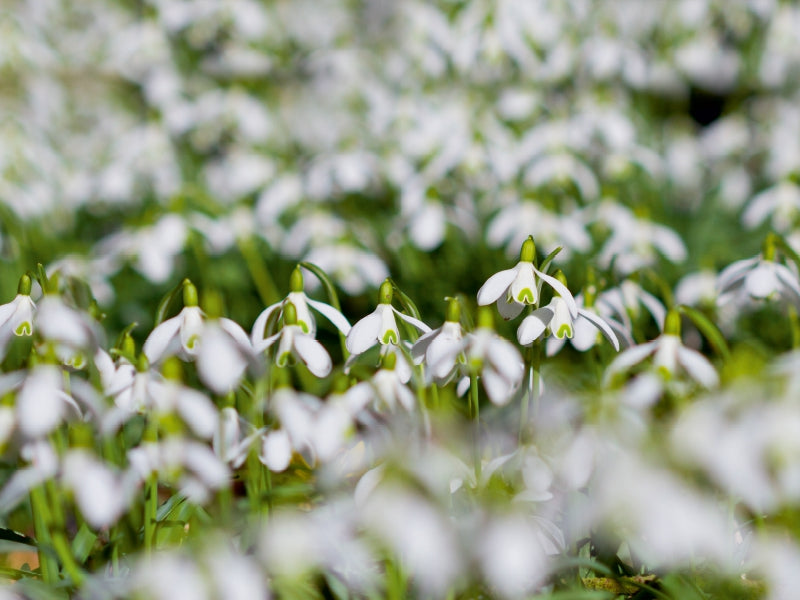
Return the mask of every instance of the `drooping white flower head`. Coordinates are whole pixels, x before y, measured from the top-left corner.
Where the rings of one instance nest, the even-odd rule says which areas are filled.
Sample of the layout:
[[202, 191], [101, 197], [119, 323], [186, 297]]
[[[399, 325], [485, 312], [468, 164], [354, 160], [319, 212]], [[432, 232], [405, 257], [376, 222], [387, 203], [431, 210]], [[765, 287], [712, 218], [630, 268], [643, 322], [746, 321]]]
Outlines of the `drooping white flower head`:
[[653, 356], [652, 367], [666, 379], [676, 377], [682, 370], [692, 379], [705, 388], [715, 388], [719, 383], [719, 377], [712, 363], [699, 352], [683, 345], [680, 336], [680, 315], [674, 310], [667, 314], [664, 333], [652, 341], [632, 347], [622, 352], [606, 369], [605, 381], [607, 385], [617, 375], [627, 371], [644, 360], [649, 356]]
[[391, 345], [398, 346], [401, 342], [401, 336], [395, 319], [395, 315], [424, 333], [430, 332], [430, 328], [418, 319], [402, 313], [391, 305], [393, 295], [392, 284], [387, 278], [381, 285], [379, 293], [380, 302], [374, 312], [361, 319], [353, 326], [346, 339], [347, 350], [354, 356], [361, 354], [378, 343], [383, 347]]
[[316, 336], [316, 322], [309, 308], [313, 308], [324, 316], [340, 331], [346, 336], [349, 332], [351, 327], [348, 321], [341, 312], [332, 306], [309, 298], [303, 290], [303, 277], [299, 266], [293, 270], [290, 280], [290, 292], [285, 299], [268, 307], [259, 314], [253, 326], [251, 334], [251, 340], [254, 347], [258, 347], [268, 335], [266, 327], [271, 317], [276, 310], [282, 310], [284, 306], [290, 303], [294, 306], [297, 314], [297, 324], [302, 328], [304, 332], [312, 336]]
[[578, 310], [573, 297], [568, 288], [555, 278], [540, 271], [534, 266], [535, 248], [533, 238], [529, 237], [523, 244], [520, 255], [520, 260], [515, 267], [497, 273], [491, 276], [478, 291], [477, 297], [478, 305], [483, 306], [488, 305], [496, 301], [498, 310], [505, 319], [510, 319], [518, 316], [526, 305], [538, 305], [541, 281], [545, 282], [552, 287], [555, 292], [564, 299], [569, 313], [573, 319], [577, 317]]
[[256, 344], [255, 351], [259, 353], [267, 349], [277, 342], [276, 363], [279, 367], [286, 367], [291, 360], [300, 360], [316, 377], [325, 377], [330, 373], [332, 366], [332, 361], [326, 349], [310, 334], [305, 331], [302, 326], [298, 324], [297, 311], [293, 303], [289, 302], [283, 308], [283, 325], [278, 332]]
[[447, 315], [444, 324], [439, 328], [424, 334], [417, 340], [411, 350], [411, 354], [416, 362], [423, 362], [427, 365], [429, 373], [439, 385], [445, 383], [455, 374], [457, 367], [457, 361], [463, 347], [463, 335], [460, 323], [460, 306], [456, 298], [450, 298], [448, 302]]
[[4, 359], [13, 336], [31, 336], [33, 332], [34, 313], [36, 309], [35, 304], [30, 295], [32, 282], [28, 275], [23, 275], [20, 280], [17, 294], [11, 302], [0, 306], [0, 360]]
[[[174, 355], [186, 361], [196, 361], [198, 374], [202, 382], [217, 394], [225, 394], [236, 387], [248, 366], [257, 370], [256, 356], [246, 332], [235, 322], [224, 317], [208, 318], [198, 305], [197, 289], [186, 279], [183, 284], [184, 307], [178, 315], [159, 324], [146, 339], [142, 351], [150, 364], [157, 364]], [[214, 307], [213, 312], [218, 312], [218, 299], [212, 296]]]
[[740, 303], [756, 302], [777, 299], [787, 301], [800, 309], [800, 281], [795, 268], [791, 268], [775, 260], [775, 248], [770, 235], [765, 244], [765, 251], [757, 257], [736, 261], [721, 271], [717, 279], [718, 305], [723, 306], [731, 302]]

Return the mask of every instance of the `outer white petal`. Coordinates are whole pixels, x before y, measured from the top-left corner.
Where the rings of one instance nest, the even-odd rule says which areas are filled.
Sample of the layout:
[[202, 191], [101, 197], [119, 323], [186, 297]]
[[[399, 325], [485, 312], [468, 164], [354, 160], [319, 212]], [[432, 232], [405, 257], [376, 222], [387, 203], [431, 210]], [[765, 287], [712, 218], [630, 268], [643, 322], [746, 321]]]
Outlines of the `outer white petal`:
[[285, 430], [276, 430], [268, 433], [262, 438], [262, 446], [259, 460], [272, 471], [277, 472], [282, 472], [288, 467], [291, 460], [292, 449], [288, 434]]
[[505, 296], [503, 296], [497, 300], [496, 304], [498, 311], [505, 321], [515, 318], [521, 313], [525, 306]]
[[265, 338], [265, 327], [271, 314], [282, 305], [280, 302], [269, 306], [259, 314], [251, 330], [251, 340], [253, 347], [257, 347]]
[[[547, 356], [555, 356], [564, 346], [566, 344], [567, 338], [561, 338], [561, 339], [551, 336], [547, 338], [545, 346]], [[576, 342], [582, 343], [581, 331], [581, 327], [579, 326], [580, 320], [577, 320], [575, 328], [575, 333], [571, 341], [572, 345], [576, 347], [579, 351], [583, 351], [576, 344]], [[588, 328], [592, 330], [593, 340], [596, 335], [596, 331], [591, 327]]]
[[[579, 309], [579, 314], [587, 321], [594, 325], [612, 345], [616, 351], [619, 351], [619, 342], [616, 335], [610, 325], [602, 318], [585, 309]], [[577, 336], [577, 323], [576, 325], [576, 338]], [[576, 342], [573, 339], [573, 344]]]
[[506, 378], [501, 376], [491, 369], [484, 369], [481, 378], [484, 387], [491, 402], [498, 406], [503, 406], [509, 402], [513, 394], [514, 389], [516, 386], [509, 382]]
[[566, 303], [569, 310], [569, 312], [573, 319], [577, 317], [578, 311], [577, 305], [574, 298], [568, 288], [565, 286], [557, 279], [535, 269], [536, 274], [551, 286]]
[[443, 335], [438, 335], [430, 345], [426, 354], [427, 362], [434, 376], [440, 379], [446, 378], [452, 371], [455, 367], [455, 361], [458, 353], [451, 350], [459, 345], [459, 340], [455, 338]]
[[683, 366], [691, 377], [702, 385], [707, 388], [715, 388], [719, 383], [719, 377], [715, 369], [709, 360], [700, 353], [696, 351], [681, 345], [677, 350], [677, 355], [679, 363]]
[[654, 340], [649, 342], [631, 347], [618, 355], [609, 365], [606, 370], [605, 379], [606, 385], [614, 375], [625, 371], [643, 360], [657, 349], [660, 340]]
[[720, 293], [726, 291], [732, 286], [742, 279], [748, 271], [758, 263], [760, 259], [758, 256], [753, 258], [740, 260], [731, 264], [720, 272], [717, 278], [717, 288]]
[[553, 310], [547, 307], [543, 307], [534, 311], [522, 321], [517, 331], [517, 339], [521, 345], [526, 345], [530, 344], [544, 333], [551, 321], [553, 316]]
[[215, 405], [208, 397], [198, 391], [180, 386], [176, 391], [176, 409], [178, 413], [191, 429], [195, 435], [204, 439], [210, 439], [218, 429], [219, 414]]
[[[0, 325], [5, 324], [17, 310], [17, 301], [18, 295], [15, 299], [8, 303], [0, 305]], [[9, 331], [11, 331], [12, 327]]]
[[[32, 325], [36, 308], [35, 304], [29, 295], [18, 294], [12, 302], [14, 309], [14, 313], [9, 320], [9, 324], [12, 325], [14, 335], [32, 335]], [[0, 323], [4, 320], [0, 315]]]
[[317, 301], [307, 298], [307, 303], [313, 308], [319, 312], [324, 316], [338, 329], [344, 334], [346, 335], [350, 332], [351, 328], [349, 321], [345, 318], [343, 314], [333, 307], [325, 303]]
[[268, 338], [258, 342], [254, 348], [255, 353], [260, 353], [268, 348], [276, 341], [282, 337], [283, 331], [279, 331]]
[[477, 294], [477, 303], [481, 306], [489, 305], [499, 299], [510, 286], [516, 277], [518, 269], [515, 267], [511, 269], [501, 271], [491, 276], [483, 285], [479, 290]]
[[638, 293], [639, 300], [647, 309], [651, 314], [656, 322], [660, 330], [663, 330], [664, 323], [666, 316], [666, 309], [659, 299], [651, 294], [639, 288]]
[[669, 228], [664, 226], [654, 226], [652, 234], [652, 242], [662, 253], [668, 259], [673, 262], [680, 262], [686, 259], [687, 255], [687, 251], [684, 242], [676, 232]]
[[43, 436], [55, 429], [62, 420], [65, 410], [64, 401], [62, 396], [60, 371], [52, 367], [40, 367], [31, 374], [22, 386], [16, 400], [18, 425], [24, 435], [35, 438]]
[[415, 318], [405, 314], [399, 311], [393, 307], [391, 307], [391, 310], [404, 321], [410, 323], [419, 330], [425, 333], [430, 332], [431, 328], [421, 321]]
[[762, 223], [772, 212], [776, 205], [776, 189], [770, 188], [753, 197], [750, 203], [742, 215], [742, 222], [745, 227], [749, 229], [753, 229]]
[[163, 357], [171, 341], [177, 334], [181, 324], [181, 320], [180, 316], [176, 316], [165, 321], [160, 324], [150, 333], [143, 346], [142, 350], [150, 363], [155, 364]]
[[437, 329], [428, 332], [419, 337], [414, 344], [411, 350], [411, 354], [416, 364], [420, 364], [425, 356], [430, 345], [437, 336], [441, 333], [441, 329]]
[[797, 305], [800, 300], [800, 284], [797, 277], [790, 269], [783, 265], [775, 262], [774, 270], [777, 277], [791, 293], [789, 299]]
[[197, 356], [197, 366], [198, 374], [202, 382], [217, 394], [225, 394], [237, 386], [248, 364], [243, 352], [241, 344], [245, 344], [245, 348], [250, 348], [250, 343], [244, 331], [240, 329], [243, 339], [236, 340], [219, 324], [213, 321], [207, 324], [204, 331], [204, 339]]
[[69, 452], [65, 458], [63, 468], [63, 476], [65, 484], [73, 490], [76, 502], [81, 512], [91, 526], [95, 529], [111, 526], [120, 516], [126, 503], [127, 499], [120, 488], [120, 482], [113, 472], [102, 463], [85, 451], [79, 450], [74, 450]]
[[332, 366], [331, 358], [323, 346], [316, 340], [306, 334], [299, 334], [295, 336], [294, 345], [298, 355], [313, 374], [320, 378], [325, 377], [330, 373]]
[[361, 354], [374, 345], [378, 344], [378, 337], [381, 329], [382, 321], [382, 315], [377, 312], [373, 312], [363, 318], [354, 325], [347, 336], [346, 341], [347, 350], [354, 355]]
[[492, 367], [507, 380], [516, 384], [521, 382], [524, 372], [524, 363], [517, 349], [508, 341], [498, 336], [494, 335], [487, 345], [487, 358]]

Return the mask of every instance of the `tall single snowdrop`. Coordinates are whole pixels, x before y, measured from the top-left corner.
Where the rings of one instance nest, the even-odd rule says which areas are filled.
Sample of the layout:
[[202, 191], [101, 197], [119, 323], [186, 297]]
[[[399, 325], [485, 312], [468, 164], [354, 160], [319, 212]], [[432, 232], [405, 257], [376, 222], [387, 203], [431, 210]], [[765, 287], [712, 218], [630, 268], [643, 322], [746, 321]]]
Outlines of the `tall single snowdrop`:
[[577, 318], [578, 309], [574, 299], [568, 288], [555, 278], [537, 269], [534, 264], [536, 250], [533, 237], [529, 236], [522, 246], [520, 254], [520, 261], [511, 269], [501, 271], [491, 276], [478, 291], [477, 297], [478, 305], [483, 306], [496, 302], [498, 310], [505, 320], [518, 316], [526, 305], [538, 306], [540, 298], [541, 281], [546, 282], [564, 301], [569, 314], [573, 319]]

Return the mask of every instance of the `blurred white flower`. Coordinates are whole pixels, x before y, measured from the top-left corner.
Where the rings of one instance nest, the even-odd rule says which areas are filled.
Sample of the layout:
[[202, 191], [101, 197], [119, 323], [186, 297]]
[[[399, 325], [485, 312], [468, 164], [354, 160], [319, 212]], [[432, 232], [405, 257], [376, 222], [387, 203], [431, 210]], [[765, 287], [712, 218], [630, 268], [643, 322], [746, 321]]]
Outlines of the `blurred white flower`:
[[731, 264], [720, 272], [717, 279], [717, 287], [719, 294], [717, 302], [721, 306], [731, 302], [764, 301], [778, 298], [792, 303], [795, 307], [800, 307], [800, 282], [796, 273], [796, 269], [792, 269], [774, 260], [765, 259], [762, 255], [753, 258], [740, 260]]
[[771, 225], [774, 230], [781, 233], [787, 233], [795, 226], [800, 213], [800, 187], [791, 181], [782, 181], [757, 194], [752, 198], [742, 214], [742, 222], [749, 230], [757, 227], [771, 217]]
[[26, 275], [21, 278], [17, 295], [11, 302], [0, 306], [0, 360], [4, 359], [13, 336], [31, 336], [33, 332], [34, 314], [36, 307], [30, 295], [31, 291], [31, 279]]

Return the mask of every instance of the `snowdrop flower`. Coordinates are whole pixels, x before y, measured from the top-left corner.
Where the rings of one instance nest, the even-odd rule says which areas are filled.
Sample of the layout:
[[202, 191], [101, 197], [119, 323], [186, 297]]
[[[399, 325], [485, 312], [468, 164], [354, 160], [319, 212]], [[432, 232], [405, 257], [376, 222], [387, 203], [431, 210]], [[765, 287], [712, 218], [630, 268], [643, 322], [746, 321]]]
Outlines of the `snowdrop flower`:
[[[480, 308], [478, 315], [478, 325], [475, 331], [465, 335], [463, 349], [468, 368], [473, 369], [479, 373], [480, 380], [491, 402], [501, 406], [507, 404], [521, 384], [524, 372], [524, 363], [517, 349], [494, 331], [492, 314], [488, 309]], [[457, 388], [459, 395], [463, 395], [469, 389], [470, 381], [469, 377], [463, 377]]]
[[448, 301], [446, 320], [442, 327], [424, 334], [418, 339], [412, 348], [411, 354], [415, 361], [420, 362], [424, 360], [436, 382], [440, 384], [446, 383], [454, 374], [457, 368], [457, 360], [463, 347], [462, 340], [462, 331], [460, 323], [460, 306], [458, 300], [451, 297]]
[[13, 336], [31, 336], [33, 331], [34, 314], [36, 307], [30, 295], [32, 283], [29, 275], [24, 275], [20, 278], [17, 295], [11, 302], [0, 306], [0, 360], [4, 359]]
[[61, 296], [47, 293], [38, 303], [35, 325], [37, 331], [47, 344], [51, 345], [55, 354], [64, 364], [77, 368], [82, 368], [86, 362], [86, 357], [93, 355], [103, 337], [103, 333], [98, 324], [88, 313], [74, 309], [66, 304]]
[[332, 362], [327, 350], [310, 334], [304, 331], [303, 327], [298, 324], [297, 311], [293, 303], [289, 302], [283, 308], [283, 325], [278, 332], [255, 345], [256, 352], [262, 352], [270, 347], [277, 341], [276, 364], [280, 367], [285, 367], [294, 359], [299, 360], [317, 377], [325, 377], [331, 372]]
[[[577, 330], [581, 332], [581, 337], [577, 340], [578, 346], [584, 350], [588, 350], [594, 343], [598, 329], [614, 347], [618, 352], [619, 348], [619, 342], [614, 332], [606, 321], [592, 312], [583, 308], [578, 308], [575, 318], [571, 315], [565, 300], [560, 296], [555, 296], [547, 306], [536, 309], [522, 321], [517, 332], [517, 339], [521, 345], [528, 345], [543, 335], [548, 327], [554, 339], [561, 340], [565, 338], [573, 339]], [[560, 279], [564, 276], [559, 272], [556, 277]], [[586, 325], [590, 325], [588, 334], [586, 330]]]
[[313, 308], [324, 316], [340, 331], [346, 336], [349, 332], [351, 327], [348, 321], [339, 310], [325, 303], [310, 299], [303, 290], [303, 276], [299, 264], [292, 272], [290, 280], [290, 292], [285, 299], [280, 302], [271, 305], [259, 314], [253, 326], [251, 336], [252, 344], [257, 347], [264, 341], [266, 333], [266, 327], [272, 314], [290, 303], [294, 306], [297, 314], [297, 323], [304, 332], [312, 336], [316, 336], [316, 322], [309, 308]]
[[[235, 469], [239, 468], [247, 457], [250, 448], [262, 432], [261, 430], [256, 430], [253, 426], [240, 416], [234, 407], [224, 407], [220, 414], [219, 425], [214, 432], [212, 446], [215, 453], [220, 459]], [[249, 432], [246, 436], [243, 432]]]
[[186, 361], [197, 361], [198, 374], [202, 382], [216, 393], [223, 394], [236, 387], [248, 364], [255, 367], [255, 355], [247, 335], [239, 325], [230, 319], [221, 317], [206, 320], [205, 315], [198, 305], [197, 290], [189, 280], [183, 282], [184, 307], [178, 315], [159, 324], [146, 339], [142, 350], [150, 364], [157, 364], [173, 354]]
[[[546, 344], [546, 351], [548, 356], [552, 356], [560, 351], [568, 339], [573, 347], [580, 352], [586, 352], [597, 343], [599, 331], [614, 347], [619, 352], [621, 338], [623, 344], [629, 346], [633, 343], [624, 325], [609, 317], [604, 318], [600, 316], [594, 306], [588, 306], [583, 293], [575, 297], [578, 308], [578, 318], [573, 321], [573, 337], [565, 336], [559, 337], [555, 335], [548, 337]], [[552, 331], [554, 325], [558, 326], [557, 316], [553, 309], [553, 317], [549, 325]]]
[[532, 235], [523, 243], [520, 255], [520, 260], [516, 266], [511, 269], [501, 271], [491, 276], [478, 291], [477, 297], [478, 305], [484, 306], [496, 301], [499, 313], [506, 319], [517, 317], [526, 305], [538, 305], [540, 280], [549, 284], [557, 294], [563, 298], [569, 313], [573, 319], [577, 317], [577, 306], [571, 293], [560, 281], [536, 269], [533, 263], [535, 256], [535, 247]]
[[387, 278], [380, 286], [379, 294], [380, 302], [374, 312], [363, 318], [354, 325], [347, 336], [346, 341], [347, 350], [354, 356], [360, 355], [373, 346], [379, 344], [383, 347], [400, 344], [401, 338], [396, 321], [395, 315], [424, 333], [431, 332], [430, 328], [416, 318], [403, 314], [391, 305], [393, 296], [392, 283]]
[[414, 394], [405, 384], [395, 369], [397, 359], [396, 354], [388, 353], [384, 357], [382, 366], [373, 376], [369, 382], [375, 392], [375, 399], [379, 405], [385, 406], [393, 412], [398, 404], [408, 411], [413, 411], [416, 403], [416, 398]]
[[388, 276], [388, 271], [384, 263], [377, 256], [350, 243], [344, 242], [338, 242], [315, 247], [306, 255], [305, 260], [317, 265], [332, 277], [348, 294], [355, 295], [363, 293], [366, 288], [376, 286]]
[[762, 224], [771, 215], [771, 225], [777, 232], [786, 233], [791, 229], [800, 213], [800, 186], [790, 181], [782, 181], [777, 184], [765, 190], [754, 196], [742, 215], [742, 222], [748, 229], [752, 229]]
[[710, 361], [700, 353], [684, 346], [680, 337], [680, 314], [673, 310], [667, 314], [663, 334], [654, 340], [630, 348], [622, 352], [607, 368], [605, 378], [605, 384], [611, 383], [616, 375], [626, 372], [649, 356], [653, 356], [653, 367], [664, 378], [668, 380], [676, 376], [679, 372], [684, 371], [694, 380], [705, 388], [713, 388], [719, 384], [719, 376]]
[[628, 346], [633, 345], [633, 340], [629, 332], [633, 329], [632, 318], [637, 319], [641, 313], [642, 306], [650, 313], [660, 330], [664, 322], [667, 311], [660, 300], [645, 290], [637, 283], [629, 279], [622, 282], [620, 286], [603, 291], [598, 297], [595, 304], [598, 313], [610, 323], [618, 321], [623, 324], [624, 330], [618, 332]]
[[717, 286], [719, 293], [718, 304], [722, 306], [732, 301], [752, 300], [761, 301], [779, 298], [788, 301], [800, 308], [800, 283], [795, 269], [791, 269], [775, 260], [775, 250], [768, 237], [767, 248], [762, 255], [748, 259], [739, 260], [726, 267], [719, 275], [717, 279]]

